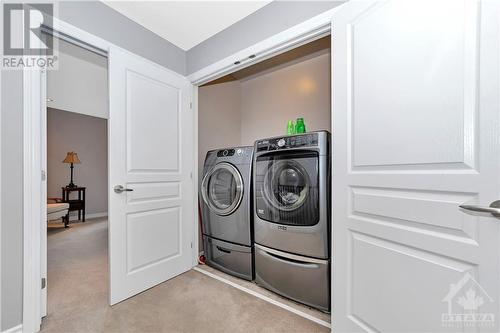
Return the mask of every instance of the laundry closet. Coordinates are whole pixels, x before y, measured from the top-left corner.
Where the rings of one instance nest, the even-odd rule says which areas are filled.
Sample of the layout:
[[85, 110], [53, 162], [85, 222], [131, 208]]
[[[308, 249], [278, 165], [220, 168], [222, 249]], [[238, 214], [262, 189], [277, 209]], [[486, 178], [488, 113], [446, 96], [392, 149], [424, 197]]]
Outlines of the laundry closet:
[[279, 136], [287, 133], [287, 122], [303, 116], [307, 132], [321, 130], [330, 130], [331, 124], [330, 35], [322, 38], [205, 84], [198, 89], [198, 151], [199, 175], [201, 176], [205, 156], [208, 150], [239, 145], [253, 145], [257, 139]]
[[[205, 84], [198, 88], [198, 156], [200, 223], [200, 250], [204, 251], [202, 259], [210, 266], [243, 279], [256, 282], [260, 286], [293, 300], [325, 312], [330, 312], [330, 265], [331, 261], [330, 220], [330, 159], [331, 99], [330, 36], [325, 36]], [[304, 134], [295, 124], [300, 117], [306, 126]]]

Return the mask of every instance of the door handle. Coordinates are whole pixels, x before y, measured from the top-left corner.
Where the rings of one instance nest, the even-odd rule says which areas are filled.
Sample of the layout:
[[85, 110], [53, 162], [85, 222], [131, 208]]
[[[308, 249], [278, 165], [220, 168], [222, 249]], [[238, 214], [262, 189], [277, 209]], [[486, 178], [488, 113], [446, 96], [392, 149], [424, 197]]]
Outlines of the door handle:
[[476, 212], [480, 212], [489, 213], [494, 216], [496, 217], [500, 217], [500, 200], [495, 200], [497, 201], [492, 202], [488, 208], [488, 206], [472, 205], [460, 205], [459, 207], [463, 209]]
[[133, 191], [133, 189], [127, 188], [125, 188], [121, 185], [116, 185], [114, 188], [114, 192], [117, 193], [128, 192]]

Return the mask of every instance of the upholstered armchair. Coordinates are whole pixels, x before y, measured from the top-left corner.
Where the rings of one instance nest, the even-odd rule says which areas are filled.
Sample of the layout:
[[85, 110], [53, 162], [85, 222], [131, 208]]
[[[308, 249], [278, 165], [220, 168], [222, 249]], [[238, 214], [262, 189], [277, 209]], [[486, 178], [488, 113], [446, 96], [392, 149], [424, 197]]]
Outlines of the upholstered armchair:
[[47, 203], [47, 222], [56, 220], [61, 219], [64, 224], [65, 228], [67, 228], [69, 224], [69, 204], [62, 202], [62, 198], [48, 198]]

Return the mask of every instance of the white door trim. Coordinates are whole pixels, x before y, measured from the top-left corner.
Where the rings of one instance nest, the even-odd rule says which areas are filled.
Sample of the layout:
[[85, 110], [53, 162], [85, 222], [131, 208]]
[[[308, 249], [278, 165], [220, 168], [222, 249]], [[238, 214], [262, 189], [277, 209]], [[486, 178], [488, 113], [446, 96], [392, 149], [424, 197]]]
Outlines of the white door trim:
[[[332, 16], [343, 6], [339, 5], [292, 27], [222, 59], [195, 72], [189, 75], [188, 78], [193, 84], [198, 86], [256, 63], [258, 63], [276, 55], [310, 42], [314, 40], [325, 36], [330, 33]], [[341, 5], [348, 0], [337, 0]], [[249, 58], [251, 56], [255, 57]]]
[[[2, 163], [1, 152], [0, 154], [0, 190], [2, 187], [2, 180], [1, 182], [2, 176]], [[2, 272], [1, 263], [0, 265], [0, 301], [2, 298], [1, 287], [2, 285], [1, 280]], [[1, 213], [0, 215], [0, 234], [1, 236], [2, 234], [2, 224]], [[2, 249], [1, 237], [0, 235], [0, 260], [1, 261], [2, 256], [1, 247]], [[1, 83], [2, 79], [2, 75], [0, 70], [0, 96], [1, 94], [1, 89], [2, 85]], [[0, 310], [0, 330], [2, 326], [2, 314]], [[1, 206], [2, 200], [1, 189], [0, 191], [0, 209], [1, 211]], [[0, 136], [0, 151], [2, 150], [1, 147], [2, 143], [1, 134]], [[2, 118], [0, 115], [0, 133], [1, 131]], [[1, 103], [1, 98], [0, 101]]]
[[193, 228], [193, 233], [192, 252], [193, 250], [192, 266], [194, 267], [198, 265], [198, 259], [200, 250], [199, 237], [199, 226], [201, 222], [199, 215], [198, 204], [198, 135], [198, 86], [193, 85], [192, 101], [191, 108], [191, 112], [193, 112], [193, 129], [195, 129], [193, 135], [193, 163], [194, 163], [191, 177], [193, 180], [192, 184], [193, 188], [193, 202], [195, 207], [193, 207], [196, 224]]
[[41, 192], [42, 181], [41, 174], [41, 148], [40, 143], [41, 125], [41, 70], [23, 70], [23, 77], [23, 328], [24, 332], [38, 332], [41, 321], [41, 258], [40, 254], [41, 246], [41, 227], [42, 223]]
[[[22, 327], [24, 333], [32, 333], [40, 331], [41, 317], [41, 258], [40, 254], [41, 244], [41, 221], [45, 218], [42, 214], [41, 189], [42, 183], [41, 173], [42, 167], [41, 151], [42, 147], [39, 139], [42, 134], [41, 114], [45, 96], [42, 96], [41, 71], [27, 69], [23, 71], [23, 195], [23, 320]], [[89, 45], [107, 52], [112, 48], [122, 49], [112, 43], [54, 17], [53, 22], [53, 30]], [[193, 250], [197, 250], [197, 228], [193, 228]], [[155, 63], [151, 63], [180, 77], [185, 77]], [[193, 251], [193, 266], [197, 264], [197, 252]], [[193, 170], [197, 170], [196, 159], [193, 165]], [[108, 122], [113, 120], [108, 118]], [[133, 53], [123, 50], [128, 53]]]
[[[43, 183], [41, 176], [42, 166], [42, 158], [41, 153], [43, 148], [40, 141], [43, 126], [41, 116], [45, 102], [42, 93], [42, 70], [26, 69], [23, 72], [23, 324], [23, 332], [39, 332], [41, 321], [41, 269], [42, 259], [40, 255], [41, 249], [41, 239], [42, 225], [41, 221], [45, 218], [42, 214], [41, 194]], [[96, 47], [107, 51], [113, 44], [58, 19], [54, 18], [54, 30]]]

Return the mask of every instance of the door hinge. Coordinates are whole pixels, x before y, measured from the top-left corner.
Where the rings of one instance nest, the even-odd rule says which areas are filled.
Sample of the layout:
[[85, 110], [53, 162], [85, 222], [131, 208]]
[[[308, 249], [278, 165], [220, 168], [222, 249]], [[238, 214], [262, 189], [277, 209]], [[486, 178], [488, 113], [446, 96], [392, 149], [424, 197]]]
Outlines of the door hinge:
[[190, 178], [193, 179], [193, 175], [191, 171], [190, 174]]
[[193, 243], [191, 241], [190, 245], [192, 249], [193, 247]]
[[46, 278], [42, 278], [41, 281], [41, 286], [42, 288], [40, 289], [45, 289], [46, 287]]
[[190, 103], [190, 109], [194, 108], [193, 107], [193, 103], [191, 101]]
[[46, 179], [46, 173], [43, 169], [41, 172], [41, 177], [42, 181], [45, 181]]

